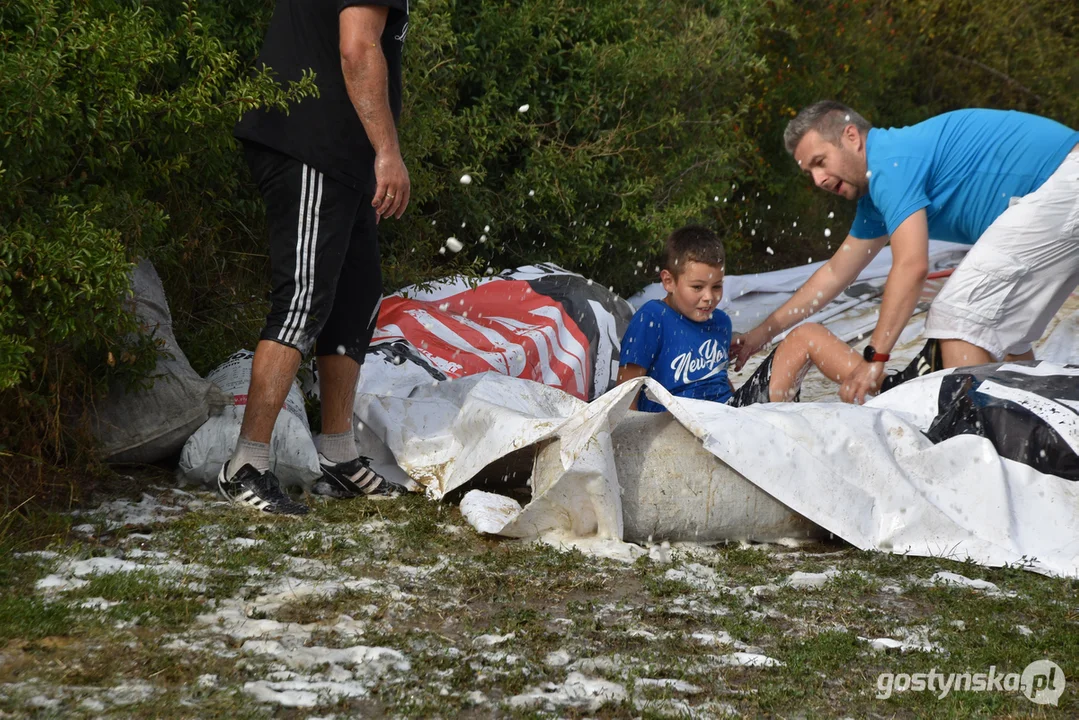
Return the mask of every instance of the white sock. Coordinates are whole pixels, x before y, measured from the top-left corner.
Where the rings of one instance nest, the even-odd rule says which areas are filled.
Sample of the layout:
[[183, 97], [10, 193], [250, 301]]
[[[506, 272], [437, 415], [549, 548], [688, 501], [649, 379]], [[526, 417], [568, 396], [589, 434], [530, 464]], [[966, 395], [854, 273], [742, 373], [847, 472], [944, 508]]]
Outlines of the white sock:
[[328, 460], [333, 463], [347, 462], [356, 459], [359, 455], [353, 432], [349, 431], [343, 433], [329, 434], [322, 434], [319, 439], [318, 447], [321, 454]]
[[251, 441], [241, 437], [228, 464], [228, 476], [230, 480], [245, 464], [250, 464], [261, 473], [270, 469], [270, 447], [268, 443], [262, 443]]

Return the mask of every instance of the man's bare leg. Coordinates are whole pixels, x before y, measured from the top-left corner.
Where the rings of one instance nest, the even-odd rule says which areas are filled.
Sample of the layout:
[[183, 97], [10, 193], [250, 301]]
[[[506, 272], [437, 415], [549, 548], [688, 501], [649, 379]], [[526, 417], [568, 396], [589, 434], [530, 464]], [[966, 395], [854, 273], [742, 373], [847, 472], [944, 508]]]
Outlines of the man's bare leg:
[[1005, 361], [1012, 362], [1033, 361], [1035, 358], [1033, 348], [1023, 353], [1017, 354], [1009, 354], [1005, 356]]
[[218, 479], [219, 491], [231, 502], [252, 507], [264, 513], [297, 516], [308, 514], [309, 509], [306, 505], [290, 500], [267, 472], [270, 468], [270, 442], [277, 417], [290, 389], [300, 362], [300, 354], [297, 350], [275, 342], [263, 340], [258, 343], [253, 361], [251, 381], [248, 390], [248, 399], [237, 445], [230, 460], [223, 466]]
[[943, 367], [949, 368], [979, 365], [995, 362], [995, 358], [987, 351], [971, 343], [957, 339], [940, 339]]
[[323, 461], [323, 478], [319, 485], [328, 487], [326, 494], [343, 498], [362, 496], [376, 499], [397, 497], [408, 490], [387, 480], [370, 466], [368, 458], [361, 457], [355, 441], [353, 425], [354, 403], [360, 367], [356, 361], [345, 355], [318, 356], [319, 381], [321, 392], [322, 433], [318, 440], [319, 451]]
[[841, 384], [859, 367], [865, 364], [865, 360], [847, 344], [821, 325], [807, 324], [794, 329], [777, 347], [773, 363], [769, 389], [771, 402], [789, 401], [794, 398], [811, 364], [816, 366], [827, 377]]
[[253, 361], [251, 382], [248, 392], [248, 398], [240, 433], [240, 439], [269, 444], [277, 417], [286, 399], [299, 367], [301, 356], [298, 350], [273, 341], [261, 340], [257, 346]]
[[347, 432], [352, 432], [355, 394], [360, 370], [359, 364], [353, 359], [345, 355], [330, 355], [317, 357], [321, 402], [322, 434], [337, 434]]

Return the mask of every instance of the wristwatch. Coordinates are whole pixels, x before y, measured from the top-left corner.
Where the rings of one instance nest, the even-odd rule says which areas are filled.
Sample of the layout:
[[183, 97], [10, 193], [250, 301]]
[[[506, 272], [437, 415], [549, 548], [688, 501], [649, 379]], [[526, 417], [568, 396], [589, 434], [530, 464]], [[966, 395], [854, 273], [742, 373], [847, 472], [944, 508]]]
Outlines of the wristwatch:
[[868, 362], [887, 362], [890, 358], [890, 354], [886, 353], [879, 353], [871, 344], [865, 347], [863, 354], [864, 359]]

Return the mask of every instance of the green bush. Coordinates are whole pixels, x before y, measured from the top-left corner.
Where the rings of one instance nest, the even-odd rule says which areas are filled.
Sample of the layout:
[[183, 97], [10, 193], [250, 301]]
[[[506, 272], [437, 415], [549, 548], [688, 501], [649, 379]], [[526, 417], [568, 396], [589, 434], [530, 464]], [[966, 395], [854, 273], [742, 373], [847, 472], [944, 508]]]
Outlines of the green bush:
[[[769, 23], [769, 9], [752, 0], [654, 3], [643, 0], [599, 0], [586, 4], [545, 1], [501, 2], [432, 0], [414, 4], [406, 55], [406, 100], [401, 137], [415, 187], [414, 205], [404, 221], [385, 225], [391, 287], [456, 268], [483, 271], [539, 260], [551, 260], [630, 293], [654, 275], [652, 257], [667, 233], [679, 224], [705, 217], [743, 174], [752, 145], [735, 127], [748, 108], [745, 77], [758, 67], [757, 32]], [[446, 258], [436, 253], [448, 236], [461, 238], [468, 249], [457, 258]], [[468, 187], [457, 182], [467, 172], [474, 180]]]
[[[71, 445], [64, 431], [78, 427], [77, 417], [105, 378], [121, 372], [135, 379], [153, 365], [157, 348], [140, 335], [125, 300], [133, 259], [146, 255], [166, 269], [184, 268], [208, 231], [230, 224], [243, 204], [229, 197], [240, 184], [230, 129], [243, 108], [262, 102], [281, 106], [311, 90], [309, 80], [283, 90], [264, 75], [250, 76], [237, 51], [229, 51], [210, 33], [192, 5], [175, 2], [140, 3], [91, 0], [73, 2], [15, 0], [0, 7], [0, 136], [0, 237], [0, 403], [5, 409], [0, 435], [0, 453], [61, 462]], [[249, 201], [247, 211], [254, 216], [258, 205]]]

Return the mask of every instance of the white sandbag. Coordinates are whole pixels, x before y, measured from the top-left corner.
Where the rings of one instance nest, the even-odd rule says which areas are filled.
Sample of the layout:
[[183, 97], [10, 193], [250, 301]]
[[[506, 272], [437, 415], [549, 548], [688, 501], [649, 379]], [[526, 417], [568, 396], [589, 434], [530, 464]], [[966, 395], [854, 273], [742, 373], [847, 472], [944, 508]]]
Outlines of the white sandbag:
[[144, 259], [134, 269], [131, 276], [132, 298], [137, 316], [144, 329], [160, 342], [163, 351], [150, 378], [153, 383], [149, 388], [130, 392], [120, 383], [113, 384], [105, 398], [96, 403], [92, 428], [103, 457], [110, 463], [150, 463], [162, 460], [177, 452], [192, 433], [205, 422], [214, 406], [220, 407], [224, 400], [211, 382], [202, 378], [192, 369], [173, 334], [171, 317], [162, 284], [152, 264]]
[[[827, 537], [827, 532], [776, 500], [704, 448], [701, 442], [669, 413], [649, 413], [630, 411], [613, 430], [611, 437], [614, 462], [621, 493], [624, 540], [630, 542], [693, 541], [748, 541], [767, 542], [792, 538]], [[564, 471], [560, 455], [560, 443], [556, 441], [539, 450], [533, 470], [533, 482], [538, 486], [551, 485]]]
[[[253, 352], [242, 350], [234, 354], [210, 373], [207, 378], [233, 397], [232, 404], [226, 406], [221, 413], [210, 418], [189, 438], [182, 451], [179, 464], [181, 475], [191, 482], [214, 483], [222, 466], [231, 456], [237, 442], [247, 401], [247, 393], [250, 382]], [[284, 486], [295, 485], [308, 486], [321, 476], [317, 453], [305, 412], [303, 395], [298, 382], [294, 381], [286, 399], [284, 409], [278, 416], [272, 436], [270, 452], [270, 468]]]

